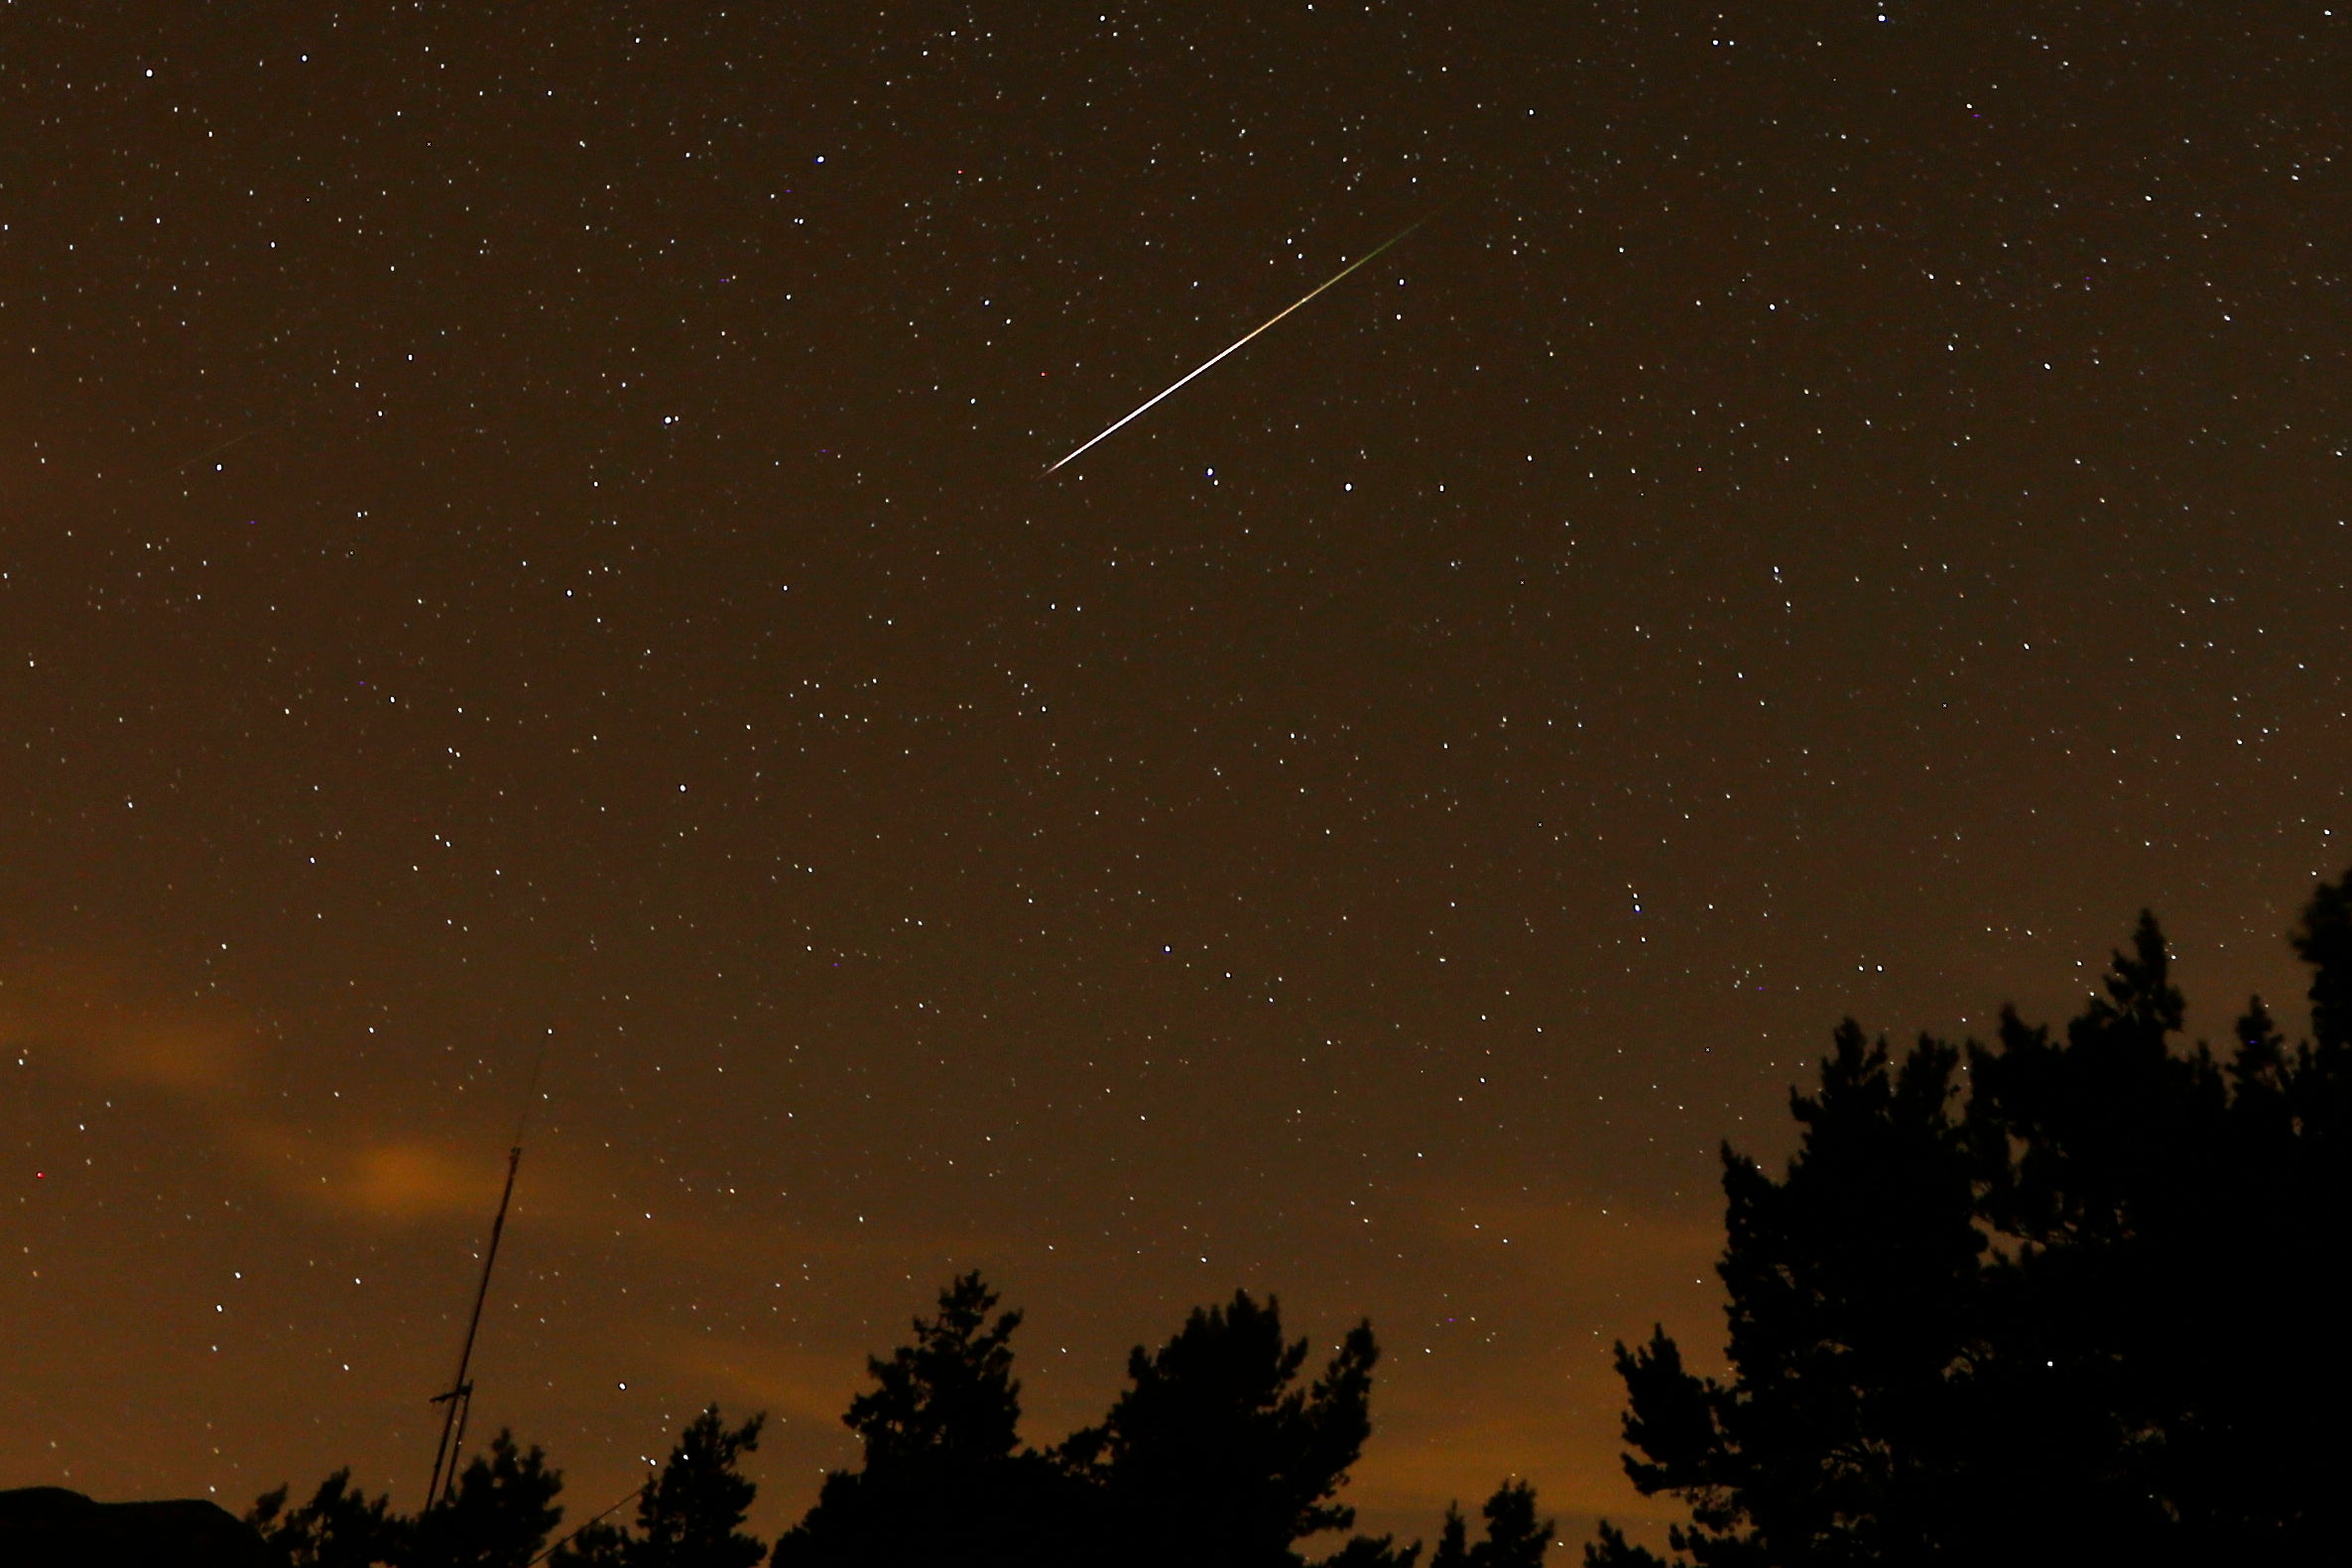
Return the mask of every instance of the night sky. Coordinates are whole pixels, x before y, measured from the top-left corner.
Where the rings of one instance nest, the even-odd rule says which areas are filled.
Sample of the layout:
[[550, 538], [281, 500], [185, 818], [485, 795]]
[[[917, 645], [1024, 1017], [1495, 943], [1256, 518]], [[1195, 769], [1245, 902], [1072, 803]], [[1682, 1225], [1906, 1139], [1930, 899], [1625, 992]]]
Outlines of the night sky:
[[[509, 1143], [544, 1045], [514, 1212], [477, 1358], [476, 1434], [510, 1424], [566, 1470], [575, 1519], [615, 1499], [702, 1402], [772, 1412], [756, 1525], [771, 1536], [856, 1449], [838, 1413], [951, 1272], [981, 1266], [1016, 1306], [1032, 1442], [1099, 1417], [1135, 1345], [1245, 1285], [1323, 1345], [1368, 1314], [1386, 1351], [1352, 1498], [1372, 1527], [1429, 1535], [1441, 1506], [1526, 1474], [1576, 1543], [1594, 1514], [1659, 1519], [1620, 1477], [1610, 1343], [1663, 1321], [1692, 1349], [1720, 1344], [1718, 1143], [1777, 1157], [1830, 1025], [1983, 1032], [2003, 1001], [2062, 1017], [2146, 904], [2175, 939], [2195, 1032], [2217, 1034], [2253, 987], [2304, 1020], [2286, 932], [2313, 879], [2352, 864], [2352, 394], [2347, 13], [2329, 5], [1409, 5], [188, 6], [150, 2], [0, 9], [0, 1484], [246, 1502], [341, 1465], [415, 1507]], [[1043, 467], [1384, 239], [1408, 239], [1058, 474]]]

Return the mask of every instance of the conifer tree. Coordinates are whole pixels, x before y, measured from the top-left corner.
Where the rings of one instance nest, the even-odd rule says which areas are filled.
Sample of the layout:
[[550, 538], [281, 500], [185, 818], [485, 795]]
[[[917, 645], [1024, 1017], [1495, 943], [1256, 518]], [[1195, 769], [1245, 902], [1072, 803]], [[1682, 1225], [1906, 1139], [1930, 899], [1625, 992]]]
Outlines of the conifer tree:
[[1130, 1357], [1129, 1384], [1102, 1425], [1073, 1435], [1061, 1457], [1100, 1490], [1118, 1559], [1141, 1565], [1219, 1563], [1235, 1568], [1286, 1568], [1300, 1561], [1293, 1546], [1307, 1535], [1352, 1525], [1354, 1510], [1334, 1501], [1369, 1432], [1370, 1376], [1379, 1355], [1368, 1323], [1350, 1330], [1319, 1377], [1300, 1387], [1308, 1343], [1284, 1341], [1277, 1300], [1261, 1304], [1240, 1290], [1229, 1304], [1194, 1310], [1183, 1328], [1155, 1354], [1138, 1347]]
[[1430, 1568], [1541, 1568], [1555, 1529], [1552, 1519], [1537, 1519], [1535, 1489], [1526, 1482], [1505, 1481], [1483, 1506], [1484, 1540], [1468, 1542], [1466, 1522], [1456, 1508], [1449, 1505]]
[[[2352, 878], [2319, 888], [2292, 939], [2311, 969], [2313, 1040], [2290, 1051], [2258, 998], [2239, 1020], [2228, 1061], [2177, 1043], [2185, 1013], [2160, 926], [2146, 913], [2097, 995], [2059, 1035], [2006, 1012], [1993, 1046], [1968, 1045], [1962, 1108], [1952, 1048], [1925, 1038], [1897, 1066], [1851, 1023], [1838, 1029], [1815, 1096], [1792, 1095], [1800, 1143], [1782, 1179], [1725, 1149], [1730, 1379], [1695, 1377], [1664, 1330], [1617, 1360], [1628, 1389], [1626, 1470], [1640, 1492], [1678, 1497], [1690, 1514], [1670, 1536], [1677, 1556], [1701, 1565], [2132, 1561], [2140, 1564], [2314, 1559], [2328, 1548], [2320, 1503], [2352, 1454], [2342, 1414], [2352, 1390], [2338, 1348], [2341, 1278], [2352, 1271]], [[1659, 1562], [1605, 1523], [1586, 1557], [1597, 1568]]]
[[766, 1543], [740, 1530], [758, 1490], [739, 1470], [741, 1455], [756, 1451], [765, 1416], [754, 1414], [739, 1427], [728, 1429], [714, 1403], [686, 1426], [662, 1469], [638, 1495], [634, 1532], [603, 1521], [590, 1521], [557, 1547], [551, 1557], [552, 1568], [755, 1568], [767, 1555]]
[[399, 1568], [528, 1568], [561, 1517], [562, 1509], [555, 1501], [562, 1489], [561, 1473], [548, 1465], [542, 1448], [520, 1449], [509, 1431], [502, 1429], [492, 1441], [488, 1455], [478, 1455], [462, 1470], [452, 1497], [429, 1508], [411, 1524]]
[[368, 1500], [363, 1489], [351, 1486], [351, 1470], [347, 1466], [324, 1478], [308, 1502], [290, 1512], [285, 1509], [289, 1489], [283, 1485], [260, 1498], [244, 1517], [290, 1568], [370, 1568], [396, 1559], [408, 1521], [390, 1510], [388, 1495]]
[[1021, 1447], [1019, 1390], [1009, 1342], [1022, 1317], [1013, 1310], [992, 1317], [999, 1299], [976, 1271], [957, 1278], [939, 1293], [937, 1314], [914, 1320], [914, 1342], [867, 1364], [875, 1387], [853, 1399], [844, 1418], [864, 1446], [863, 1468], [829, 1474], [810, 1512], [778, 1541], [773, 1559], [778, 1568], [879, 1568], [951, 1561], [974, 1568], [1075, 1562], [1084, 1511], [1082, 1488], [1044, 1454]]
[[659, 1477], [641, 1501], [638, 1522], [640, 1539], [629, 1560], [629, 1568], [755, 1568], [767, 1554], [766, 1544], [740, 1528], [756, 1496], [756, 1485], [739, 1474], [740, 1455], [757, 1449], [764, 1416], [755, 1413], [737, 1428], [726, 1428], [714, 1403], [685, 1428]]

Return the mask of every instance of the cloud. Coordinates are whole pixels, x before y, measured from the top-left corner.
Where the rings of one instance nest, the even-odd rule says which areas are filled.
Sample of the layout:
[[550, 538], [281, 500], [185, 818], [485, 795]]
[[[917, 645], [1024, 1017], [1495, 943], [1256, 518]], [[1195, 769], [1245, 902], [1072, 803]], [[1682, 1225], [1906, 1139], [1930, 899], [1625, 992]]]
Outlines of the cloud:
[[0, 971], [0, 1043], [19, 1056], [54, 1060], [69, 1072], [104, 1087], [153, 1090], [185, 1099], [215, 1101], [232, 1094], [248, 1077], [260, 1049], [259, 1031], [227, 1007], [162, 1002], [140, 995], [138, 987], [53, 959], [36, 964], [19, 960]]
[[852, 1397], [866, 1387], [861, 1361], [855, 1352], [831, 1345], [817, 1349], [791, 1349], [752, 1341], [715, 1348], [704, 1335], [679, 1336], [663, 1355], [683, 1386], [716, 1387], [730, 1411], [765, 1410], [775, 1417], [813, 1423], [823, 1432], [842, 1431], [839, 1445], [845, 1457], [855, 1451], [855, 1443], [837, 1422]]
[[1661, 1210], [1590, 1194], [1531, 1193], [1516, 1185], [1506, 1189], [1460, 1188], [1430, 1191], [1397, 1218], [1424, 1255], [1447, 1260], [1449, 1267], [1488, 1272], [1526, 1281], [1558, 1317], [1582, 1319], [1603, 1318], [1626, 1325], [1615, 1333], [1646, 1333], [1650, 1321], [1686, 1319], [1695, 1304], [1713, 1305], [1720, 1290], [1711, 1268], [1724, 1241], [1718, 1207], [1712, 1200], [1698, 1210]]
[[478, 1160], [460, 1160], [449, 1150], [417, 1142], [389, 1142], [360, 1148], [347, 1157], [345, 1179], [334, 1186], [354, 1209], [377, 1218], [408, 1222], [460, 1212], [479, 1212], [484, 1195]]
[[[38, 1066], [110, 1095], [146, 1096], [167, 1116], [286, 1198], [335, 1217], [406, 1226], [455, 1215], [486, 1216], [503, 1172], [494, 1153], [399, 1129], [306, 1126], [282, 1099], [262, 1091], [285, 1078], [286, 1050], [269, 1025], [227, 1004], [162, 998], [136, 981], [50, 955], [12, 955], [0, 971], [0, 1045]], [[540, 1176], [532, 1197], [543, 1214], [578, 1211], [583, 1195]]]

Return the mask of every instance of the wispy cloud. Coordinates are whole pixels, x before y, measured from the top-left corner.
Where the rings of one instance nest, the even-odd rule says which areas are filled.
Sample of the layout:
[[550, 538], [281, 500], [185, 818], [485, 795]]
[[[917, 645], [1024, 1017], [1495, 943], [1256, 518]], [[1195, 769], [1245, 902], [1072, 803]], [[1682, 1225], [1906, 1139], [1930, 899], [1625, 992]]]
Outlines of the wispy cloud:
[[0, 972], [0, 1044], [15, 1055], [50, 1062], [103, 1087], [152, 1090], [186, 1099], [210, 1102], [233, 1096], [248, 1078], [260, 1045], [251, 1024], [226, 1007], [157, 1000], [96, 970], [50, 959], [37, 965], [18, 961]]

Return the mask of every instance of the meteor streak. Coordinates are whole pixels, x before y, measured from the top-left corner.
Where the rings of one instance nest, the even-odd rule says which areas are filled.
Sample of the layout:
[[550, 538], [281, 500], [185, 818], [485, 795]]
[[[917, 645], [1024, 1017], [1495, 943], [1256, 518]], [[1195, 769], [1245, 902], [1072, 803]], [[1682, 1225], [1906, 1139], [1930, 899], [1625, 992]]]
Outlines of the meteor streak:
[[1428, 220], [1425, 215], [1345, 267], [1317, 287], [1049, 466], [1046, 474], [1056, 472], [1263, 333], [1406, 238]]

